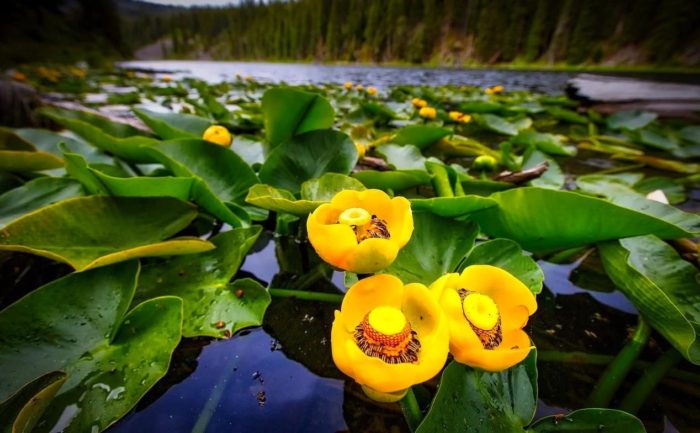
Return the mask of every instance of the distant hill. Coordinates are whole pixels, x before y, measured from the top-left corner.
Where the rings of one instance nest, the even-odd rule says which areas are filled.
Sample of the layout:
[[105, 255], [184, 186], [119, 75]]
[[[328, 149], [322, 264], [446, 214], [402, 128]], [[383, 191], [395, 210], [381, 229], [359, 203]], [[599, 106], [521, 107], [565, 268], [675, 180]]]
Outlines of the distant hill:
[[508, 64], [611, 65], [654, 65], [700, 67], [700, 1], [694, 0], [334, 0], [261, 1], [246, 0], [238, 7], [174, 9], [167, 14], [135, 14], [124, 24], [133, 47], [145, 46], [157, 42], [167, 49], [166, 56], [174, 58], [191, 58], [206, 55], [220, 59], [425, 63], [447, 65]]

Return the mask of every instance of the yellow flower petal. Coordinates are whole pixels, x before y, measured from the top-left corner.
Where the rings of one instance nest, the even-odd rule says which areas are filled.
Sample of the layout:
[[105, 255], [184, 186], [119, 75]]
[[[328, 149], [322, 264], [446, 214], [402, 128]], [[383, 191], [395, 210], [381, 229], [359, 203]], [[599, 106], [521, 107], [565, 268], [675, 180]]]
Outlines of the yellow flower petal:
[[518, 329], [505, 334], [499, 348], [492, 350], [469, 350], [469, 348], [460, 348], [456, 351], [451, 349], [453, 356], [458, 362], [488, 371], [497, 372], [509, 368], [525, 359], [529, 353], [532, 347], [529, 337], [524, 331]]
[[378, 306], [388, 306], [400, 309], [404, 290], [402, 282], [396, 277], [388, 274], [380, 274], [363, 279], [354, 284], [344, 297], [341, 307], [343, 319], [349, 332], [354, 332], [354, 328], [364, 319], [365, 315]]

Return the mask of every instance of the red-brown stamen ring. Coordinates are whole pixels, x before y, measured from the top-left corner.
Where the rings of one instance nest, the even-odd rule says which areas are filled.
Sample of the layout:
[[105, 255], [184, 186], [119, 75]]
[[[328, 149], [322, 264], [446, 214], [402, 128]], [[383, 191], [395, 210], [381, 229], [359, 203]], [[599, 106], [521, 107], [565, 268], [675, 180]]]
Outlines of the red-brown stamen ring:
[[420, 342], [417, 337], [417, 333], [413, 331], [409, 322], [407, 322], [402, 330], [395, 334], [384, 334], [373, 328], [369, 322], [369, 312], [360, 324], [356, 326], [354, 336], [355, 341], [358, 346], [366, 355], [379, 358], [383, 361], [390, 364], [407, 363], [412, 363], [418, 361], [418, 353], [421, 347]]

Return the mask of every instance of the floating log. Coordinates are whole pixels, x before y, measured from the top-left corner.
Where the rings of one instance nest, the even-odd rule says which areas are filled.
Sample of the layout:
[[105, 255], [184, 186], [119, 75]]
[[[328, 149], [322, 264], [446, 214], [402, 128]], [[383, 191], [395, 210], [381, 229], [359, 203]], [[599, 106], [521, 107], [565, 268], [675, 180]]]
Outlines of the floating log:
[[700, 111], [700, 85], [664, 82], [632, 78], [587, 74], [581, 74], [568, 81], [566, 92], [571, 98], [583, 101], [586, 106], [605, 114], [626, 110], [640, 110], [656, 112], [665, 117], [679, 117], [698, 120], [696, 112]]

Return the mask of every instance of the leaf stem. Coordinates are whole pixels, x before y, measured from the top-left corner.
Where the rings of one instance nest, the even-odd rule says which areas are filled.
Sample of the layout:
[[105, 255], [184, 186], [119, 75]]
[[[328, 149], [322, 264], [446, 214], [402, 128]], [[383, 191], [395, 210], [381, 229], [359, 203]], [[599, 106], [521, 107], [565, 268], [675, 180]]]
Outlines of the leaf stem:
[[428, 164], [428, 171], [433, 175], [432, 180], [433, 187], [438, 197], [454, 197], [454, 195], [447, 171], [443, 165], [435, 163], [436, 164]]
[[341, 303], [343, 299], [344, 295], [340, 294], [327, 293], [307, 291], [302, 290], [286, 289], [270, 288], [269, 292], [271, 296], [283, 298], [295, 298], [304, 300], [334, 303]]
[[639, 316], [638, 325], [631, 339], [615, 357], [602, 374], [595, 386], [588, 400], [587, 406], [596, 408], [601, 407], [607, 407], [631, 368], [633, 363], [646, 345], [651, 333], [651, 327]]
[[[564, 352], [553, 350], [538, 350], [538, 362], [556, 362], [577, 364], [600, 365], [608, 365], [614, 358], [613, 356], [601, 354], [592, 354], [578, 351]], [[667, 372], [667, 377], [691, 383], [700, 385], [700, 375], [677, 368], [672, 368]], [[650, 368], [652, 363], [647, 361], [637, 360], [633, 363], [633, 368], [640, 370]]]
[[643, 374], [640, 379], [636, 382], [622, 401], [619, 408], [634, 415], [639, 410], [660, 381], [675, 364], [682, 359], [681, 355], [676, 349], [672, 348], [657, 359]]
[[411, 432], [415, 432], [422, 421], [423, 416], [412, 388], [408, 388], [405, 396], [399, 402], [401, 406], [403, 413]]

